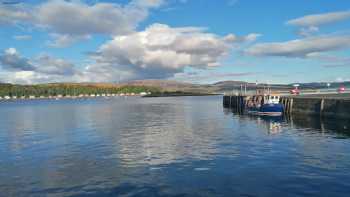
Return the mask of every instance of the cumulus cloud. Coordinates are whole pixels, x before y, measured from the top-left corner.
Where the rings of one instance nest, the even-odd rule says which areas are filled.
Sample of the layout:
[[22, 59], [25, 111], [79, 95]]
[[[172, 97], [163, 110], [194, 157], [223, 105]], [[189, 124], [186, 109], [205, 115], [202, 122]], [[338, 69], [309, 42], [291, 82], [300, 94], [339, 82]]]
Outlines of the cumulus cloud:
[[2, 67], [2, 71], [7, 75], [1, 77], [8, 82], [19, 83], [30, 83], [47, 82], [68, 81], [72, 81], [79, 78], [77, 77], [82, 77], [82, 73], [78, 70], [77, 70], [73, 64], [65, 60], [47, 55], [41, 55], [37, 57], [32, 59], [28, 59], [21, 56], [19, 52], [14, 48], [9, 48], [4, 51], [0, 56], [0, 66]]
[[[133, 10], [135, 7], [123, 7], [118, 4], [106, 3], [99, 3], [92, 5], [88, 5], [78, 1], [71, 1], [71, 2], [59, 0], [53, 0], [42, 4], [36, 7], [35, 22], [40, 26], [48, 28], [57, 33], [71, 35], [82, 35], [99, 33], [116, 34], [123, 34], [131, 32], [139, 21], [144, 18], [145, 13], [141, 12], [138, 15], [137, 11], [144, 11], [142, 10]], [[135, 13], [135, 17], [131, 15]]]
[[119, 72], [130, 79], [157, 78], [166, 78], [171, 77], [176, 73], [182, 72], [186, 66], [204, 69], [211, 67], [219, 66], [221, 58], [228, 54], [233, 44], [238, 42], [249, 41], [258, 36], [250, 35], [243, 37], [239, 37], [232, 34], [222, 37], [212, 34], [204, 32], [203, 28], [188, 27], [173, 28], [163, 24], [154, 24], [143, 31], [123, 36], [117, 36], [112, 40], [101, 46], [97, 53], [91, 56], [97, 62], [87, 68], [88, 72], [93, 73], [103, 73], [112, 69], [112, 72], [105, 74], [107, 78], [114, 77], [109, 75], [115, 71], [117, 73]]
[[304, 58], [311, 54], [315, 53], [331, 51], [343, 49], [350, 48], [350, 36], [321, 36], [317, 37], [310, 37], [303, 39], [298, 39], [285, 42], [260, 43], [252, 46], [244, 51], [245, 54], [257, 56], [272, 56], [291, 57], [295, 57]]
[[318, 26], [322, 25], [336, 22], [350, 18], [350, 10], [346, 11], [333, 12], [320, 14], [309, 15], [294, 19], [287, 21], [288, 26], [289, 25], [293, 25], [297, 26], [306, 27]]
[[10, 49], [6, 49], [2, 55], [0, 55], [0, 64], [2, 65], [3, 69], [9, 70], [26, 71], [31, 71], [35, 69], [33, 65], [29, 62], [29, 60], [25, 58], [20, 56], [20, 55], [15, 48], [8, 48]]
[[0, 72], [0, 77], [4, 82], [16, 84], [29, 84], [46, 83], [67, 82], [79, 82], [80, 76], [79, 74], [73, 76], [57, 75], [49, 75], [38, 72], [32, 71], [15, 71], [17, 72], [11, 71]]
[[46, 29], [52, 33], [57, 40], [52, 42], [53, 47], [58, 47], [65, 46], [69, 43], [70, 44], [74, 41], [81, 40], [94, 34], [119, 35], [127, 34], [133, 32], [139, 23], [145, 19], [148, 15], [149, 9], [156, 8], [162, 4], [163, 0], [134, 0], [125, 5], [114, 3], [98, 3], [90, 5], [80, 1], [51, 0], [34, 6], [30, 6], [25, 4], [20, 6], [0, 6], [0, 24], [10, 24], [29, 23], [34, 25], [34, 26]]
[[65, 60], [59, 58], [55, 58], [51, 56], [44, 54], [45, 55], [41, 55], [34, 60], [35, 61], [37, 65], [35, 71], [41, 73], [51, 75], [58, 75], [71, 76], [78, 72], [75, 68], [73, 64]]

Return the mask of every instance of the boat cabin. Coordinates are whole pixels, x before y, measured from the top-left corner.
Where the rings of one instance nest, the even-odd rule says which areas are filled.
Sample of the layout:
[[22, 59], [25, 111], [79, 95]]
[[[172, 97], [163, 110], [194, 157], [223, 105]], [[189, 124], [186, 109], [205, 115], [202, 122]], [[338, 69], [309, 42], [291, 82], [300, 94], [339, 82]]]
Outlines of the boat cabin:
[[270, 95], [265, 95], [264, 98], [264, 104], [278, 104], [280, 99], [280, 96], [279, 95], [269, 94]]

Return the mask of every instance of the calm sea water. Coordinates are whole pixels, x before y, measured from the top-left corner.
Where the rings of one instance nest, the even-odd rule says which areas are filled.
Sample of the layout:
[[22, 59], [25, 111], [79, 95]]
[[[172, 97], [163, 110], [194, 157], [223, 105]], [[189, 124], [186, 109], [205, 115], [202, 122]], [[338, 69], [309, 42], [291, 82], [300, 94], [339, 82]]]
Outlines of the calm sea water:
[[222, 107], [222, 97], [139, 98], [124, 98], [77, 100], [0, 102], [0, 196], [349, 196], [350, 188], [350, 141], [349, 120], [328, 120], [322, 121], [318, 118], [306, 117], [291, 117], [281, 120], [262, 119], [255, 117], [236, 115]]

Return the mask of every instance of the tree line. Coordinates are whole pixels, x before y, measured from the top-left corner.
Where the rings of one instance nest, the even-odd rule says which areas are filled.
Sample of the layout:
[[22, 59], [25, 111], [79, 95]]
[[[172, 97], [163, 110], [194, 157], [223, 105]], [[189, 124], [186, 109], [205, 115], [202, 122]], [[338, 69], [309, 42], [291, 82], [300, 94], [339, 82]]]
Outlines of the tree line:
[[29, 85], [24, 85], [4, 84], [0, 84], [0, 97], [9, 96], [11, 97], [14, 96], [20, 97], [23, 96], [27, 97], [32, 96], [55, 96], [59, 95], [66, 96], [66, 95], [77, 96], [83, 94], [114, 94], [129, 93], [133, 93], [137, 94], [143, 92], [158, 92], [161, 90], [157, 87], [143, 86], [131, 86], [127, 85], [123, 86], [115, 86], [111, 85], [107, 86], [99, 85], [94, 85], [72, 84], [51, 84]]

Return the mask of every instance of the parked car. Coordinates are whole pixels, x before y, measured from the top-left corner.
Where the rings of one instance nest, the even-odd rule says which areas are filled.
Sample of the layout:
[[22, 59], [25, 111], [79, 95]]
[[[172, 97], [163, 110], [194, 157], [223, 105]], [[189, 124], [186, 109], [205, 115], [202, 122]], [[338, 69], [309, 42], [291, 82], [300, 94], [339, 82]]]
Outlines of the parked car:
[[337, 91], [339, 93], [345, 93], [345, 86], [340, 86]]
[[299, 95], [300, 94], [300, 90], [297, 88], [293, 88], [295, 89], [290, 90], [290, 93], [294, 95]]

